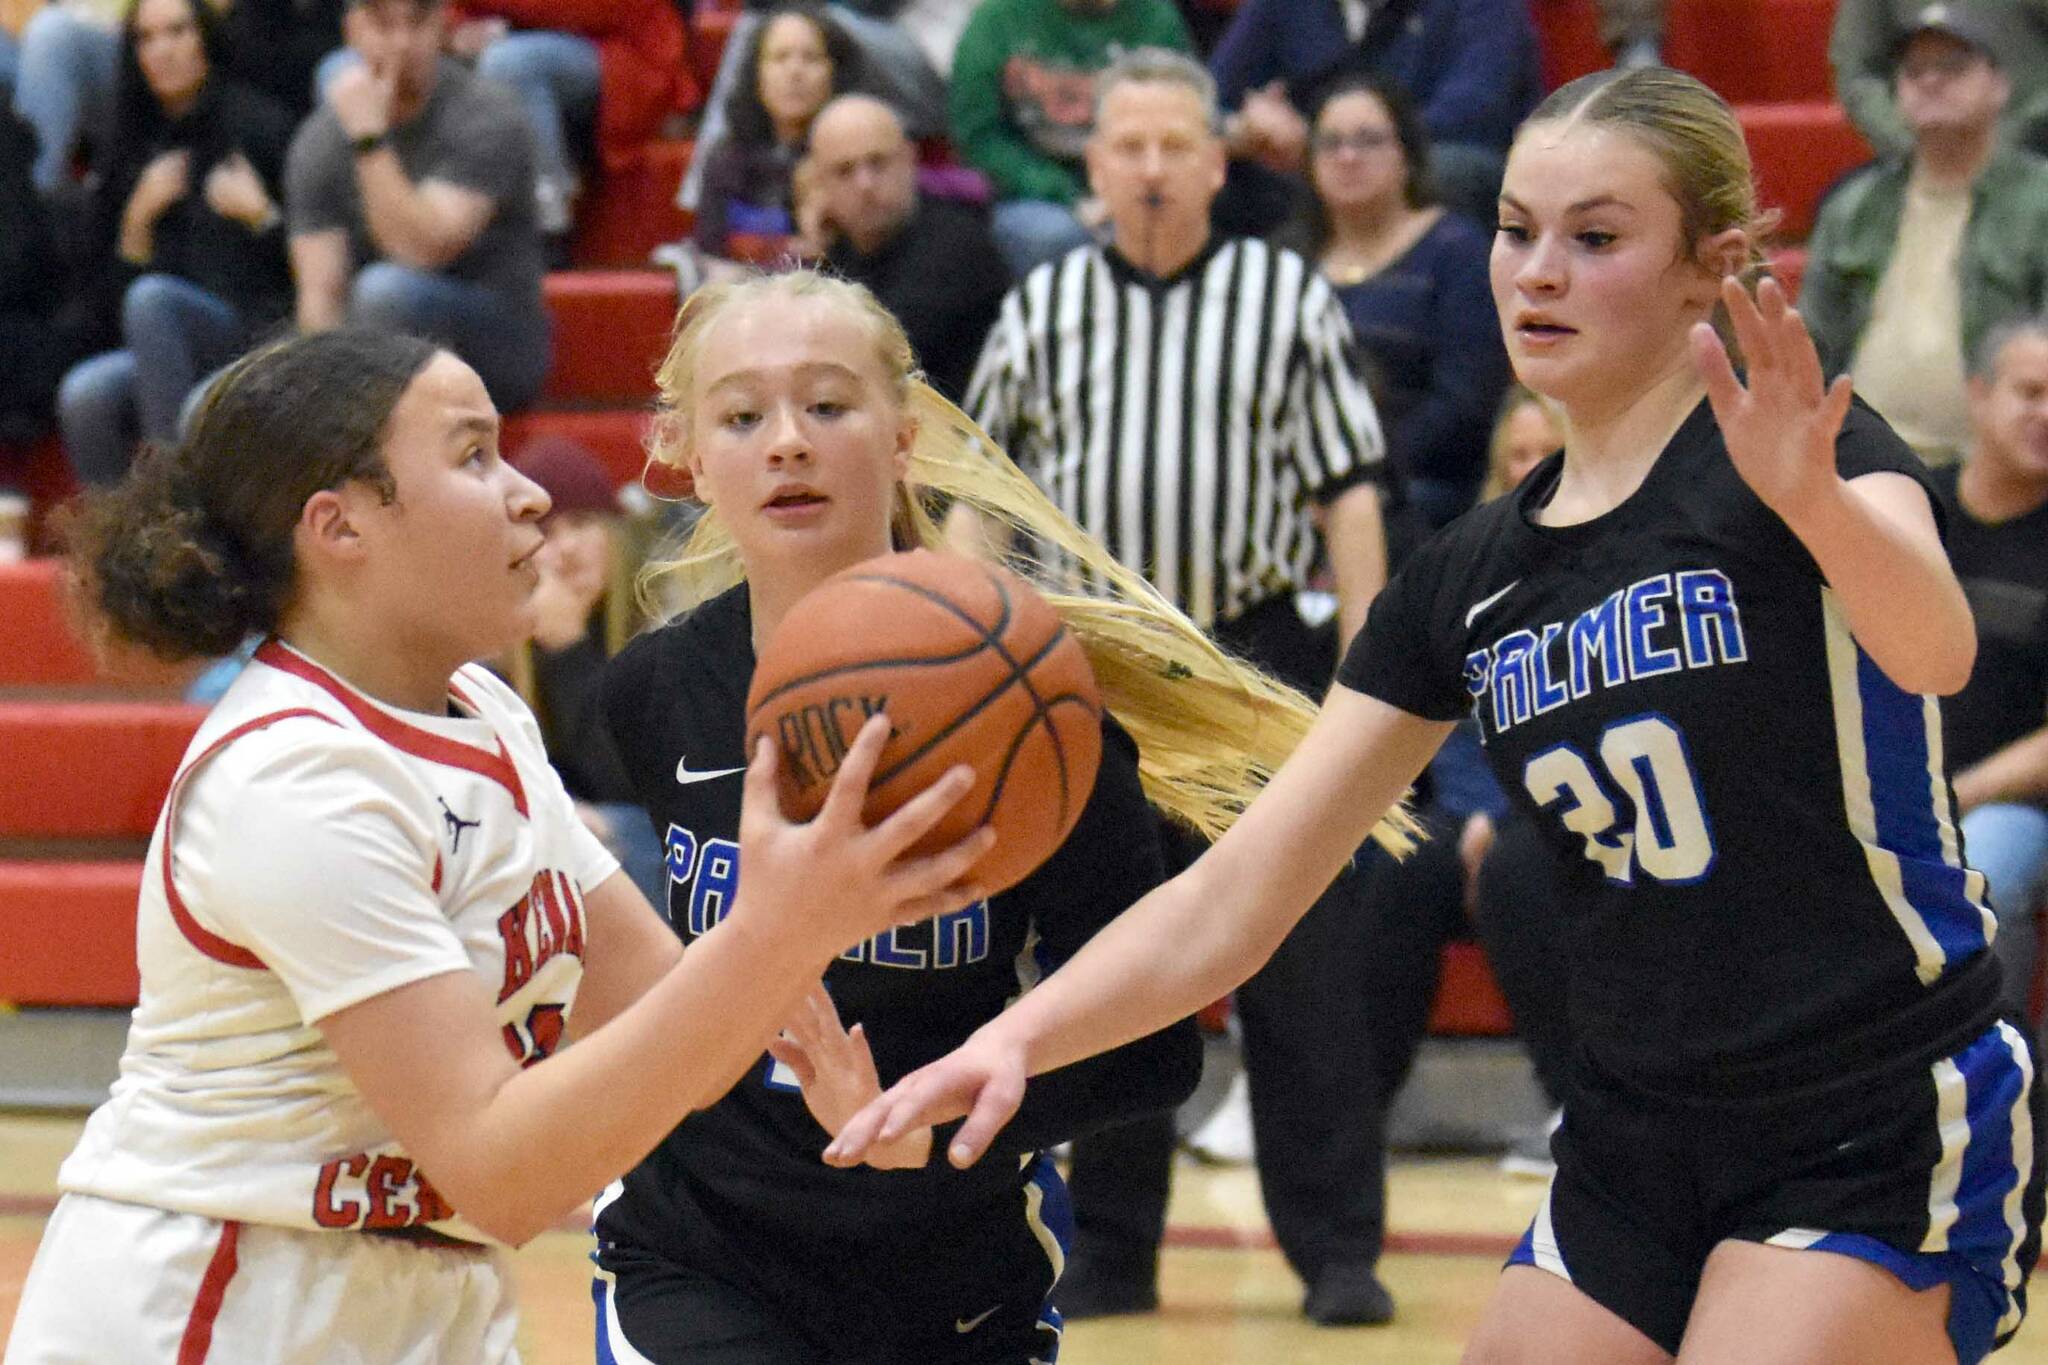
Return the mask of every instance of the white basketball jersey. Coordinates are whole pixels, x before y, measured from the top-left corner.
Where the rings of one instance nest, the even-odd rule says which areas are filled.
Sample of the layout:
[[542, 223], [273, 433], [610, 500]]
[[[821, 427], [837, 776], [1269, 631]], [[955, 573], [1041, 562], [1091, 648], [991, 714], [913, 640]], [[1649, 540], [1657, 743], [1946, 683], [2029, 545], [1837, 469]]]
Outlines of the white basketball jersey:
[[117, 1081], [59, 1174], [62, 1189], [232, 1220], [307, 1228], [383, 1230], [421, 1226], [480, 1241], [489, 1239], [456, 1216], [359, 1095], [313, 1021], [402, 985], [454, 970], [472, 970], [490, 986], [506, 1046], [524, 1065], [543, 1059], [557, 1044], [583, 968], [583, 893], [618, 869], [616, 861], [584, 827], [547, 759], [533, 717], [509, 688], [480, 667], [464, 667], [451, 682], [448, 715], [400, 711], [372, 700], [305, 656], [271, 640], [213, 710], [190, 746], [152, 836], [136, 933], [142, 987]]

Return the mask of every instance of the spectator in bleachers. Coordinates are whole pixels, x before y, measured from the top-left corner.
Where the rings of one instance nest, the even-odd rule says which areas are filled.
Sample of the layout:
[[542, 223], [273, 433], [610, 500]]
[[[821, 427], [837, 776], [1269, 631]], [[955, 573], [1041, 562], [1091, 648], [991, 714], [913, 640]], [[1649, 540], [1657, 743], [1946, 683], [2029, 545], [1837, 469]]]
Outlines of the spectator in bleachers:
[[80, 362], [64, 378], [57, 405], [67, 451], [81, 480], [111, 484], [126, 470], [136, 437], [163, 443], [176, 435], [182, 403], [195, 384], [289, 317], [292, 295], [280, 209], [284, 162], [293, 127], [288, 111], [223, 70], [220, 22], [202, 0], [140, 0], [122, 22], [115, 120], [92, 199], [90, 249], [95, 275], [87, 287], [96, 314], [118, 321], [118, 348]]
[[1015, 276], [1084, 244], [1106, 220], [1106, 209], [1086, 187], [1083, 157], [1095, 124], [1097, 76], [1119, 51], [1147, 47], [1186, 52], [1192, 48], [1186, 25], [1171, 0], [983, 0], [956, 49], [950, 106], [953, 138], [963, 157], [988, 177], [995, 192], [992, 232]]
[[686, 26], [673, 0], [455, 0], [453, 40], [457, 53], [476, 56], [478, 74], [501, 82], [517, 92], [535, 133], [539, 224], [543, 232], [555, 237], [568, 233], [581, 183], [579, 167], [592, 140], [604, 169], [618, 172], [635, 166], [669, 114], [696, 109], [703, 100], [690, 64]]
[[538, 395], [549, 363], [549, 325], [542, 303], [543, 245], [535, 222], [533, 135], [513, 94], [442, 54], [446, 15], [441, 0], [350, 0], [345, 30], [359, 58], [334, 75], [322, 106], [302, 125], [291, 146], [286, 195], [299, 327], [308, 332], [349, 324], [427, 336], [450, 348], [478, 372], [501, 411], [524, 407]]
[[52, 0], [33, 13], [22, 31], [20, 61], [13, 97], [15, 110], [35, 131], [40, 146], [33, 174], [38, 191], [48, 195], [65, 183], [80, 146], [102, 147], [112, 128], [122, 0]]
[[11, 110], [13, 92], [19, 70], [20, 58], [19, 44], [13, 33], [0, 28], [0, 100], [4, 100], [7, 108]]
[[1310, 160], [1313, 194], [1306, 216], [1283, 240], [1317, 262], [1331, 282], [1380, 383], [1376, 391], [1391, 464], [1407, 497], [1434, 529], [1471, 507], [1485, 471], [1488, 433], [1511, 375], [1487, 283], [1489, 238], [1471, 222], [1438, 204], [1431, 180], [1428, 138], [1412, 106], [1398, 88], [1378, 77], [1357, 76], [1333, 86], [1314, 119]]
[[1934, 484], [1946, 511], [1948, 552], [1971, 605], [1979, 642], [1975, 665], [1965, 689], [1942, 701], [1943, 747], [1950, 766], [1969, 863], [1984, 873], [2000, 927], [1993, 943], [2004, 969], [2008, 1003], [2025, 1018], [2037, 979], [2035, 915], [2048, 891], [2048, 649], [2048, 313], [1994, 328], [1976, 354], [1970, 386], [1974, 441], [1960, 467], [1937, 471]]
[[226, 11], [224, 29], [228, 68], [235, 76], [265, 92], [299, 120], [308, 116], [317, 101], [313, 76], [321, 60], [341, 43], [345, 0], [231, 0]]
[[36, 147], [33, 131], [8, 109], [0, 106], [0, 445], [31, 440], [49, 428], [55, 392], [65, 364], [66, 349], [57, 328], [62, 276], [45, 206], [32, 188], [32, 168]]
[[1969, 438], [1964, 363], [1996, 323], [2048, 305], [2048, 162], [2001, 142], [1996, 129], [2011, 92], [1994, 31], [1970, 10], [1936, 5], [1923, 12], [1898, 52], [1894, 78], [1898, 107], [1914, 139], [1908, 152], [1883, 159], [1847, 178], [1822, 205], [1810, 244], [1799, 306], [1829, 376], [1849, 372], [1857, 389], [1922, 456], [1934, 462], [1953, 459]]
[[607, 846], [644, 895], [667, 899], [662, 844], [646, 812], [640, 806], [599, 707], [599, 679], [606, 663], [642, 624], [633, 607], [633, 581], [638, 569], [628, 525], [610, 477], [590, 450], [564, 437], [542, 436], [516, 453], [513, 464], [548, 493], [551, 508], [540, 524], [548, 540], [534, 560], [539, 582], [533, 595], [534, 637], [513, 650], [507, 673], [540, 727], [547, 754], [585, 825]]
[[[719, 259], [734, 255], [736, 235], [784, 242], [796, 236], [794, 176], [812, 120], [830, 98], [860, 87], [861, 67], [856, 49], [839, 25], [817, 5], [785, 4], [763, 18], [749, 43], [741, 70], [749, 75], [735, 84], [726, 105], [726, 133], [707, 157], [693, 236], [699, 250]], [[779, 254], [763, 246], [755, 254]]]
[[[821, 11], [852, 46], [858, 78], [837, 88], [835, 93], [858, 90], [881, 97], [895, 109], [913, 140], [941, 136], [948, 130], [947, 83], [954, 49], [976, 0], [826, 0]], [[787, 5], [787, 0], [749, 0], [731, 28], [695, 140], [694, 156], [677, 195], [678, 207], [695, 212], [701, 202], [706, 168], [727, 135], [727, 110], [753, 70], [749, 60], [762, 23]]]
[[1297, 173], [1307, 141], [1306, 117], [1335, 83], [1352, 74], [1373, 73], [1404, 90], [1414, 103], [1430, 140], [1432, 172], [1447, 204], [1483, 223], [1491, 223], [1506, 151], [1516, 126], [1542, 94], [1537, 38], [1525, 0], [1244, 0], [1210, 63], [1225, 107], [1235, 111], [1226, 127], [1233, 156], [1277, 172]]
[[1010, 280], [990, 234], [985, 214], [972, 206], [920, 194], [913, 150], [893, 109], [873, 97], [855, 94], [837, 97], [818, 115], [810, 134], [810, 179], [826, 247], [825, 265], [842, 277], [865, 285], [902, 323], [926, 378], [948, 399], [958, 402]]
[[1968, 0], [1968, 6], [1919, 0], [1837, 0], [1829, 51], [1836, 94], [1851, 120], [1882, 156], [1909, 156], [1915, 139], [1896, 92], [1894, 78], [1900, 48], [1921, 29], [1928, 14], [1968, 12], [1969, 20], [1986, 32], [2014, 89], [2003, 116], [2003, 130], [2011, 140], [2048, 155], [2048, 5], [2041, 0]]

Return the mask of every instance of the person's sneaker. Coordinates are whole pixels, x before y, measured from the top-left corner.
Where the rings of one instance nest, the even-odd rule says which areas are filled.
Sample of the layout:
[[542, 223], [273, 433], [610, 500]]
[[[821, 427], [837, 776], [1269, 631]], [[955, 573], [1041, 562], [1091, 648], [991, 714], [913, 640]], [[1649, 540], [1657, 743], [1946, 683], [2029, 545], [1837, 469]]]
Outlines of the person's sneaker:
[[1240, 1072], [1232, 1081], [1222, 1101], [1206, 1121], [1186, 1138], [1183, 1144], [1188, 1153], [1206, 1165], [1247, 1165], [1253, 1162], [1255, 1154], [1248, 1095], [1244, 1075]]
[[1084, 1254], [1070, 1257], [1050, 1298], [1067, 1321], [1121, 1315], [1148, 1313], [1158, 1309], [1156, 1274], [1148, 1275], [1135, 1268], [1113, 1266]]
[[1377, 1276], [1373, 1266], [1361, 1263], [1336, 1263], [1324, 1268], [1307, 1294], [1303, 1312], [1314, 1323], [1325, 1326], [1378, 1325], [1390, 1322], [1394, 1315], [1394, 1302], [1390, 1293]]
[[1519, 1178], [1548, 1180], [1556, 1174], [1556, 1165], [1551, 1153], [1551, 1138], [1562, 1122], [1562, 1112], [1559, 1108], [1540, 1126], [1522, 1130], [1513, 1137], [1499, 1163], [1501, 1174]]

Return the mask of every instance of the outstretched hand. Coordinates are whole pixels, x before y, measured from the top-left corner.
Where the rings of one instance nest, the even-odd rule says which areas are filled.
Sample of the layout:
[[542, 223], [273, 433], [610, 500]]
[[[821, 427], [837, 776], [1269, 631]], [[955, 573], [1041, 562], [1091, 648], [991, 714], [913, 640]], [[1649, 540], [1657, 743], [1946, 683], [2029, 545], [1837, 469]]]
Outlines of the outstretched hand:
[[1696, 324], [1691, 335], [1693, 356], [1734, 465], [1751, 490], [1788, 524], [1794, 524], [1836, 485], [1835, 443], [1851, 401], [1851, 384], [1846, 374], [1826, 385], [1814, 342], [1776, 280], [1764, 280], [1753, 302], [1739, 281], [1730, 276], [1722, 284], [1722, 297], [1746, 362], [1746, 384], [1736, 376], [1726, 348], [1708, 323]]
[[972, 1166], [1015, 1113], [1022, 1099], [1029, 1074], [1023, 1047], [1006, 1042], [987, 1025], [959, 1048], [910, 1074], [851, 1118], [824, 1152], [826, 1163], [844, 1168], [862, 1163], [874, 1146], [892, 1144], [917, 1129], [966, 1115], [966, 1119], [948, 1146], [948, 1158], [957, 1169]]
[[970, 876], [995, 842], [995, 831], [984, 825], [938, 853], [912, 857], [908, 851], [972, 788], [973, 770], [959, 765], [869, 830], [862, 812], [871, 779], [890, 732], [886, 713], [870, 717], [848, 750], [817, 816], [805, 823], [791, 822], [780, 809], [776, 779], [779, 751], [771, 737], [761, 737], [746, 772], [740, 827], [741, 862], [746, 874], [741, 894], [752, 917], [798, 938], [828, 961], [847, 947], [897, 924], [916, 922], [963, 909], [986, 894]]
[[[878, 1073], [861, 1023], [845, 1029], [830, 994], [820, 984], [814, 985], [782, 1033], [768, 1045], [770, 1054], [795, 1074], [807, 1108], [827, 1134], [836, 1136], [856, 1112], [881, 1095]], [[885, 1169], [920, 1168], [928, 1163], [931, 1149], [931, 1129], [923, 1126], [907, 1132], [899, 1142], [875, 1145], [867, 1157], [868, 1164]]]

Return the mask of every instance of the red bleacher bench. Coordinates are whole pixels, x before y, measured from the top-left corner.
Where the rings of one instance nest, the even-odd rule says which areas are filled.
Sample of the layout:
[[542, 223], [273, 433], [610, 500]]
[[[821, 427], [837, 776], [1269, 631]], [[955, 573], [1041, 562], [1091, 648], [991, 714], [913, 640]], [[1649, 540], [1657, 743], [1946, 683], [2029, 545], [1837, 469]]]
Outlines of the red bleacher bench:
[[544, 283], [544, 299], [553, 327], [553, 361], [542, 399], [548, 404], [643, 406], [654, 394], [654, 374], [664, 354], [678, 305], [675, 277], [670, 271], [644, 270], [585, 270], [550, 273]]
[[1872, 160], [1874, 153], [1839, 105], [1828, 102], [1741, 105], [1736, 109], [1751, 151], [1762, 201], [1784, 213], [1777, 232], [1786, 239], [1801, 240], [1811, 232], [1816, 211], [1826, 191], [1847, 172]]
[[599, 177], [576, 206], [576, 222], [570, 252], [577, 265], [587, 267], [645, 266], [654, 247], [689, 235], [693, 216], [676, 206], [676, 198], [694, 146], [689, 140], [663, 139], [650, 143], [644, 156], [632, 169]]
[[205, 708], [181, 703], [73, 701], [56, 702], [0, 701], [0, 770], [8, 779], [0, 785], [0, 838], [140, 838], [149, 835], [179, 761], [205, 713]]
[[141, 650], [125, 650], [105, 668], [100, 667], [74, 632], [63, 598], [61, 561], [45, 557], [0, 566], [0, 628], [4, 628], [7, 646], [0, 650], [0, 687], [50, 688], [113, 685], [151, 693], [175, 692], [181, 688], [193, 671], [191, 666], [164, 664]]
[[1439, 986], [1429, 1023], [1429, 1033], [1439, 1036], [1513, 1036], [1512, 1014], [1478, 943], [1459, 940], [1446, 944], [1442, 956]]
[[140, 861], [76, 862], [0, 862], [0, 921], [7, 923], [9, 950], [0, 956], [0, 1000], [14, 1005], [124, 1007], [134, 1005], [140, 989], [135, 954], [136, 904], [144, 867]]

